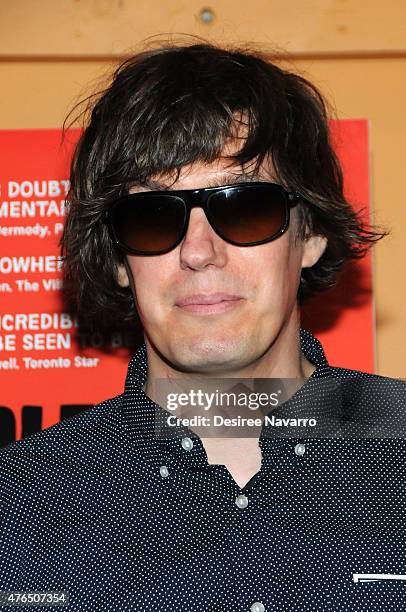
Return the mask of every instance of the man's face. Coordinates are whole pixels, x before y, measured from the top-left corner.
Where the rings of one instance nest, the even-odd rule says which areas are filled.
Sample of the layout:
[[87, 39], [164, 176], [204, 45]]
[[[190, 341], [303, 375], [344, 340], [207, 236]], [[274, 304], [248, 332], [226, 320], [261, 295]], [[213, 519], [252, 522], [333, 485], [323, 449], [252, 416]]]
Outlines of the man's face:
[[[296, 316], [296, 299], [302, 266], [313, 265], [321, 255], [325, 245], [324, 239], [315, 237], [307, 242], [295, 244], [296, 211], [292, 208], [290, 226], [287, 232], [271, 243], [250, 247], [240, 247], [227, 243], [214, 232], [201, 208], [196, 207], [191, 210], [189, 226], [185, 237], [177, 247], [166, 254], [155, 256], [126, 256], [137, 308], [144, 330], [147, 346], [177, 369], [187, 372], [220, 375], [248, 366], [264, 355], [270, 348], [282, 329]], [[220, 159], [210, 165], [199, 163], [183, 168], [178, 181], [172, 184], [169, 177], [154, 177], [176, 189], [194, 189], [206, 187], [214, 180], [221, 180], [221, 184], [228, 184], [230, 172], [240, 175], [241, 169], [229, 166], [229, 160]], [[255, 179], [272, 181], [269, 172]], [[201, 295], [217, 303], [203, 305]], [[131, 192], [142, 191], [146, 188], [134, 187]]]

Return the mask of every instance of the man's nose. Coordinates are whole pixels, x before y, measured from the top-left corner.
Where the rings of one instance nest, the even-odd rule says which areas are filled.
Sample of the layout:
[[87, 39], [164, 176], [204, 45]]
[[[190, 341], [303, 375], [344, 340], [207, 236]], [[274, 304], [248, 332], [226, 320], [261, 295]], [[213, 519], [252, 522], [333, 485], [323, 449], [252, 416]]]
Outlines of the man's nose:
[[226, 243], [216, 233], [210, 225], [203, 209], [199, 207], [194, 207], [190, 212], [189, 222], [186, 234], [180, 245], [180, 262], [182, 268], [202, 269], [209, 265], [214, 265], [218, 267], [224, 266], [226, 262]]

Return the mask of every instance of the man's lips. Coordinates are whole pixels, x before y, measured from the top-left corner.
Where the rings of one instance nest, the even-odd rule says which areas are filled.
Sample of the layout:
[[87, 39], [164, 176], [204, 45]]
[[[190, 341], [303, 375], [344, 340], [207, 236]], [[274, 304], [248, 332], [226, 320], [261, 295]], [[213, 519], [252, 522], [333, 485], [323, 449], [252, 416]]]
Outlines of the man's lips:
[[197, 294], [189, 296], [177, 301], [175, 305], [186, 311], [198, 314], [212, 314], [225, 311], [236, 306], [242, 299], [241, 296], [223, 293], [215, 293], [213, 294]]

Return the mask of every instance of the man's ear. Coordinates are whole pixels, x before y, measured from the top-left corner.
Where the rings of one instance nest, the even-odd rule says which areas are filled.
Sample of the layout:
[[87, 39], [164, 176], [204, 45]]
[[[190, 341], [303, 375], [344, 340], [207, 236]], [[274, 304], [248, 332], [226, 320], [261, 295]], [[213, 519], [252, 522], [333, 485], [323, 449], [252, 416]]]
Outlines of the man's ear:
[[304, 243], [302, 258], [302, 267], [305, 268], [311, 267], [317, 263], [317, 262], [323, 254], [327, 246], [327, 237], [320, 235], [311, 235]]
[[117, 280], [118, 284], [122, 287], [127, 287], [131, 284], [130, 283], [128, 275], [126, 268], [124, 264], [119, 264], [117, 268]]

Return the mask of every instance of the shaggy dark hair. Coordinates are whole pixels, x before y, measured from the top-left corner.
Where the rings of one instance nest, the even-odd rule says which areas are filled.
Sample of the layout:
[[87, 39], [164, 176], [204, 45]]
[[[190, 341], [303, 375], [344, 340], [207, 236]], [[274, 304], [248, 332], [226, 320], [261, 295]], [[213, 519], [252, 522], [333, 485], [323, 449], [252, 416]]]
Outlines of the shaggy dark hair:
[[143, 50], [121, 64], [114, 73], [111, 85], [87, 99], [87, 110], [78, 116], [88, 117], [71, 164], [69, 208], [61, 243], [65, 274], [65, 290], [80, 312], [102, 319], [112, 315], [115, 320], [131, 320], [137, 316], [130, 288], [122, 288], [117, 282], [117, 265], [124, 262], [125, 256], [114, 247], [102, 218], [115, 199], [127, 192], [131, 183], [143, 184], [154, 175], [169, 174], [178, 178], [182, 167], [197, 161], [212, 162], [219, 158], [228, 137], [237, 133], [239, 118], [246, 123], [247, 137], [241, 150], [229, 159], [242, 167], [254, 163], [253, 176], [267, 159], [272, 161], [278, 182], [290, 190], [297, 190], [304, 197], [298, 206], [297, 239], [304, 239], [312, 233], [325, 235], [328, 240], [327, 249], [315, 266], [302, 270], [298, 296], [299, 303], [309, 296], [334, 285], [345, 262], [362, 257], [373, 242], [387, 234], [366, 225], [344, 197], [342, 170], [330, 142], [327, 104], [316, 87], [303, 77], [280, 68], [273, 63], [270, 54], [251, 47], [224, 47], [205, 41], [192, 44], [163, 43], [159, 48]]

